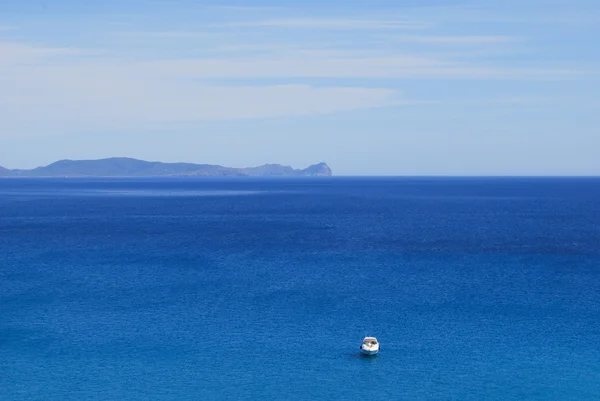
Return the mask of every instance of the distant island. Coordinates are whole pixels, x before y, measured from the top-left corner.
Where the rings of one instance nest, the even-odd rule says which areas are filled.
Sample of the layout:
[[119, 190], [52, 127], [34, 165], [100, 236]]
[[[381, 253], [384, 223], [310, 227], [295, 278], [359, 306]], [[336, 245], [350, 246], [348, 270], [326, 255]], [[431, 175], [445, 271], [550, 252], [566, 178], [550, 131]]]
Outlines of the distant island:
[[267, 164], [255, 167], [241, 168], [224, 167], [219, 165], [184, 163], [173, 163], [153, 162], [129, 158], [107, 158], [95, 160], [61, 160], [48, 165], [28, 170], [0, 168], [0, 177], [204, 177], [226, 176], [255, 177], [277, 176], [284, 177], [308, 177], [331, 176], [332, 172], [328, 165], [322, 162], [303, 169], [295, 169], [291, 167], [278, 164]]

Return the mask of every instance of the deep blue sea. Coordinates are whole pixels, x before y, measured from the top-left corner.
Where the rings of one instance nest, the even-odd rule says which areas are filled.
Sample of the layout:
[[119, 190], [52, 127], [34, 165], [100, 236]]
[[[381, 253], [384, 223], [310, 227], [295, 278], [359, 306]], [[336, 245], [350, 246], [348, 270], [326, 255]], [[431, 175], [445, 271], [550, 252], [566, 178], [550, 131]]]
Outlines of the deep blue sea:
[[[582, 400], [600, 400], [600, 178], [310, 178], [291, 179], [0, 179], [0, 400]], [[382, 345], [379, 356], [360, 357], [359, 345], [365, 335], [376, 336]]]

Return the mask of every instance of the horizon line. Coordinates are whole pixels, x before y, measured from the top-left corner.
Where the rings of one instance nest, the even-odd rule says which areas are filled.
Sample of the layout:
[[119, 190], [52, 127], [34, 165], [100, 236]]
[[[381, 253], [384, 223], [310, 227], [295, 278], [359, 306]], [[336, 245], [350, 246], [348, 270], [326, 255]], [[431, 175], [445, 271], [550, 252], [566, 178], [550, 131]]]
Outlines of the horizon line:
[[60, 176], [0, 176], [0, 179], [8, 179], [12, 180], [19, 179], [31, 180], [50, 179], [63, 179], [67, 180], [78, 179], [113, 179], [117, 180], [130, 179], [138, 179], [143, 180], [154, 179], [171, 180], [175, 179], [192, 180], [313, 180], [340, 179], [391, 179], [395, 178], [404, 179], [496, 179], [529, 178], [539, 179], [554, 178], [600, 178], [600, 175], [343, 175], [321, 176], [214, 176], [179, 176], [175, 175], [169, 176], [167, 175], [161, 176]]

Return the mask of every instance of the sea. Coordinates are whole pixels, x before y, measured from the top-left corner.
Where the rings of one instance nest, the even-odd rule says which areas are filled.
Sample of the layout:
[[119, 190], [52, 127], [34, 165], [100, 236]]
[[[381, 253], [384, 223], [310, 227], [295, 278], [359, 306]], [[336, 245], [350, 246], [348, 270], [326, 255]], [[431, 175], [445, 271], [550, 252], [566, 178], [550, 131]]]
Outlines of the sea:
[[[320, 178], [0, 179], [0, 400], [596, 400], [600, 399], [600, 178], [381, 178], [324, 177]], [[376, 336], [382, 346], [378, 356], [362, 357], [358, 349], [365, 336]]]

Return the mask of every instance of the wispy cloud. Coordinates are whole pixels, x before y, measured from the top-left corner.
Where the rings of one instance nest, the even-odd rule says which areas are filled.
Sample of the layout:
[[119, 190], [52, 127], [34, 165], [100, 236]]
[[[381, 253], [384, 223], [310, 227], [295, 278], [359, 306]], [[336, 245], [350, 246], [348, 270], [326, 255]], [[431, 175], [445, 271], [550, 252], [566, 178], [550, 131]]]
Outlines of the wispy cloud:
[[[135, 36], [149, 38], [172, 38], [176, 39], [185, 38], [198, 38], [207, 34], [201, 32], [191, 31], [171, 30], [173, 31], [149, 31], [129, 32], [124, 35], [131, 36]], [[125, 34], [121, 32], [119, 35], [122, 36]]]
[[569, 1], [557, 1], [553, 2], [543, 1], [510, 1], [506, 0], [495, 4], [474, 4], [450, 4], [446, 6], [416, 7], [401, 10], [403, 14], [412, 18], [421, 18], [437, 24], [458, 23], [524, 24], [530, 26], [559, 25], [587, 25], [600, 23], [600, 14], [596, 6], [577, 5]]
[[402, 36], [395, 36], [389, 39], [396, 41], [403, 42], [434, 44], [440, 44], [459, 45], [463, 44], [467, 45], [476, 44], [488, 44], [503, 43], [516, 42], [517, 38], [509, 36], [438, 36], [416, 35], [406, 35]]
[[34, 46], [22, 43], [4, 42], [0, 42], [0, 67], [3, 65], [17, 65], [25, 63], [30, 63], [36, 61], [48, 61], [56, 57], [75, 56], [79, 55], [79, 56], [98, 53], [97, 51], [86, 50], [74, 48], [60, 47], [52, 47]]
[[327, 29], [334, 30], [338, 29], [343, 30], [378, 30], [401, 29], [422, 29], [428, 26], [426, 23], [412, 20], [376, 19], [356, 18], [334, 18], [330, 19], [316, 18], [284, 18], [280, 19], [271, 19], [255, 21], [244, 21], [219, 24], [215, 25], [221, 27], [237, 27], [288, 28]]
[[[127, 130], [147, 130], [162, 126], [172, 128], [181, 123], [214, 120], [250, 119], [317, 115], [392, 105], [398, 103], [396, 91], [384, 89], [341, 87], [315, 87], [307, 85], [288, 85], [223, 87], [199, 84], [185, 85], [149, 83], [145, 80], [137, 80], [132, 77], [113, 77], [107, 75], [94, 78], [102, 80], [103, 84], [90, 84], [89, 77], [72, 79], [69, 85], [49, 82], [27, 88], [17, 87], [21, 92], [18, 96], [14, 95], [9, 99], [0, 94], [0, 103], [8, 113], [0, 122], [0, 131], [3, 136], [21, 135], [24, 130], [35, 132], [39, 135], [63, 129], [93, 132]], [[24, 109], [37, 109], [35, 120], [25, 113]], [[111, 83], [107, 84], [107, 79], [111, 79]]]
[[591, 25], [600, 24], [600, 15], [591, 13], [567, 11], [569, 12], [546, 12], [541, 8], [533, 11], [519, 13], [509, 12], [492, 12], [488, 11], [484, 12], [474, 12], [457, 15], [453, 18], [448, 18], [457, 21], [463, 21], [518, 24], [525, 24], [531, 26], [542, 25], [560, 25], [564, 26]]
[[556, 79], [583, 74], [585, 71], [564, 69], [492, 66], [480, 65], [476, 63], [447, 61], [429, 57], [412, 55], [368, 56], [344, 57], [324, 51], [304, 57], [289, 55], [285, 57], [270, 57], [166, 60], [149, 62], [137, 65], [137, 69], [149, 71], [161, 75], [174, 74], [181, 77], [200, 79], [258, 79], [281, 78], [327, 78], [331, 79], [352, 78], [386, 79], [419, 77], [430, 78], [478, 79], [509, 78], [515, 79], [552, 78]]
[[[67, 59], [60, 63], [44, 64], [38, 63], [46, 57], [61, 54], [63, 49], [40, 49], [24, 46], [3, 44], [0, 54], [7, 56], [0, 65], [0, 104], [1, 108], [0, 131], [3, 136], [20, 135], [24, 132], [50, 132], [60, 129], [94, 131], [128, 129], [137, 130], [149, 129], [159, 124], [169, 125], [191, 121], [286, 117], [315, 115], [394, 105], [405, 102], [394, 89], [352, 86], [276, 85], [218, 85], [206, 80], [224, 66], [217, 63], [209, 66], [198, 77], [188, 73], [198, 67], [198, 62], [180, 63], [155, 62], [149, 63], [131, 61], [107, 60], [100, 64], [96, 60], [86, 61]], [[26, 65], [29, 60], [36, 60], [35, 65]], [[35, 119], [31, 118], [31, 111], [35, 111]]]
[[495, 104], [538, 104], [551, 102], [555, 102], [557, 100], [547, 97], [523, 96], [519, 96], [515, 97], [501, 98], [493, 99], [489, 99], [483, 102]]
[[[580, 79], [586, 76], [599, 76], [594, 67], [574, 63], [568, 68], [538, 62], [530, 64], [506, 57], [492, 59], [478, 56], [476, 49], [508, 48], [505, 43], [528, 43], [521, 36], [507, 32], [485, 35], [469, 35], [467, 30], [445, 31], [426, 18], [393, 18], [393, 14], [327, 18], [296, 18], [275, 16], [267, 14], [241, 21], [237, 16], [217, 23], [207, 18], [195, 25], [132, 25], [110, 41], [101, 42], [107, 47], [100, 50], [78, 47], [61, 37], [51, 47], [30, 43], [0, 42], [0, 133], [33, 132], [32, 125], [83, 130], [117, 129], [124, 127], [139, 130], [158, 124], [172, 124], [183, 121], [218, 120], [318, 115], [379, 107], [396, 107], [407, 104], [429, 104], [436, 99], [426, 101], [399, 91], [405, 80], [493, 80]], [[32, 122], [30, 110], [35, 110], [36, 118]], [[420, 29], [413, 32], [402, 32], [409, 29]]]
[[521, 96], [490, 98], [475, 98], [465, 99], [457, 98], [448, 100], [442, 103], [450, 104], [471, 105], [536, 105], [552, 103], [556, 103], [560, 101], [559, 99], [547, 97], [523, 95]]
[[[82, 122], [78, 129], [116, 128], [129, 124], [139, 129], [158, 122], [194, 121], [220, 119], [259, 118], [312, 115], [421, 102], [401, 96], [397, 90], [386, 88], [389, 79], [419, 78], [424, 79], [556, 79], [579, 76], [582, 71], [545, 68], [523, 68], [480, 65], [476, 63], [451, 61], [428, 56], [395, 54], [387, 57], [358, 53], [354, 55], [327, 51], [242, 57], [167, 59], [140, 61], [130, 58], [110, 58], [106, 55], [89, 59], [72, 56], [86, 54], [90, 51], [73, 48], [46, 48], [13, 43], [1, 43], [0, 48], [0, 103], [4, 110], [0, 132], [18, 132], [32, 123], [27, 110], [37, 110], [36, 121], [45, 126]], [[271, 79], [287, 80], [296, 79], [329, 78], [328, 85], [277, 85], [268, 83]], [[365, 87], [334, 84], [338, 79], [376, 79], [387, 83]], [[260, 80], [257, 84], [235, 83], [236, 80]], [[216, 84], [219, 80], [230, 80], [226, 85]]]

